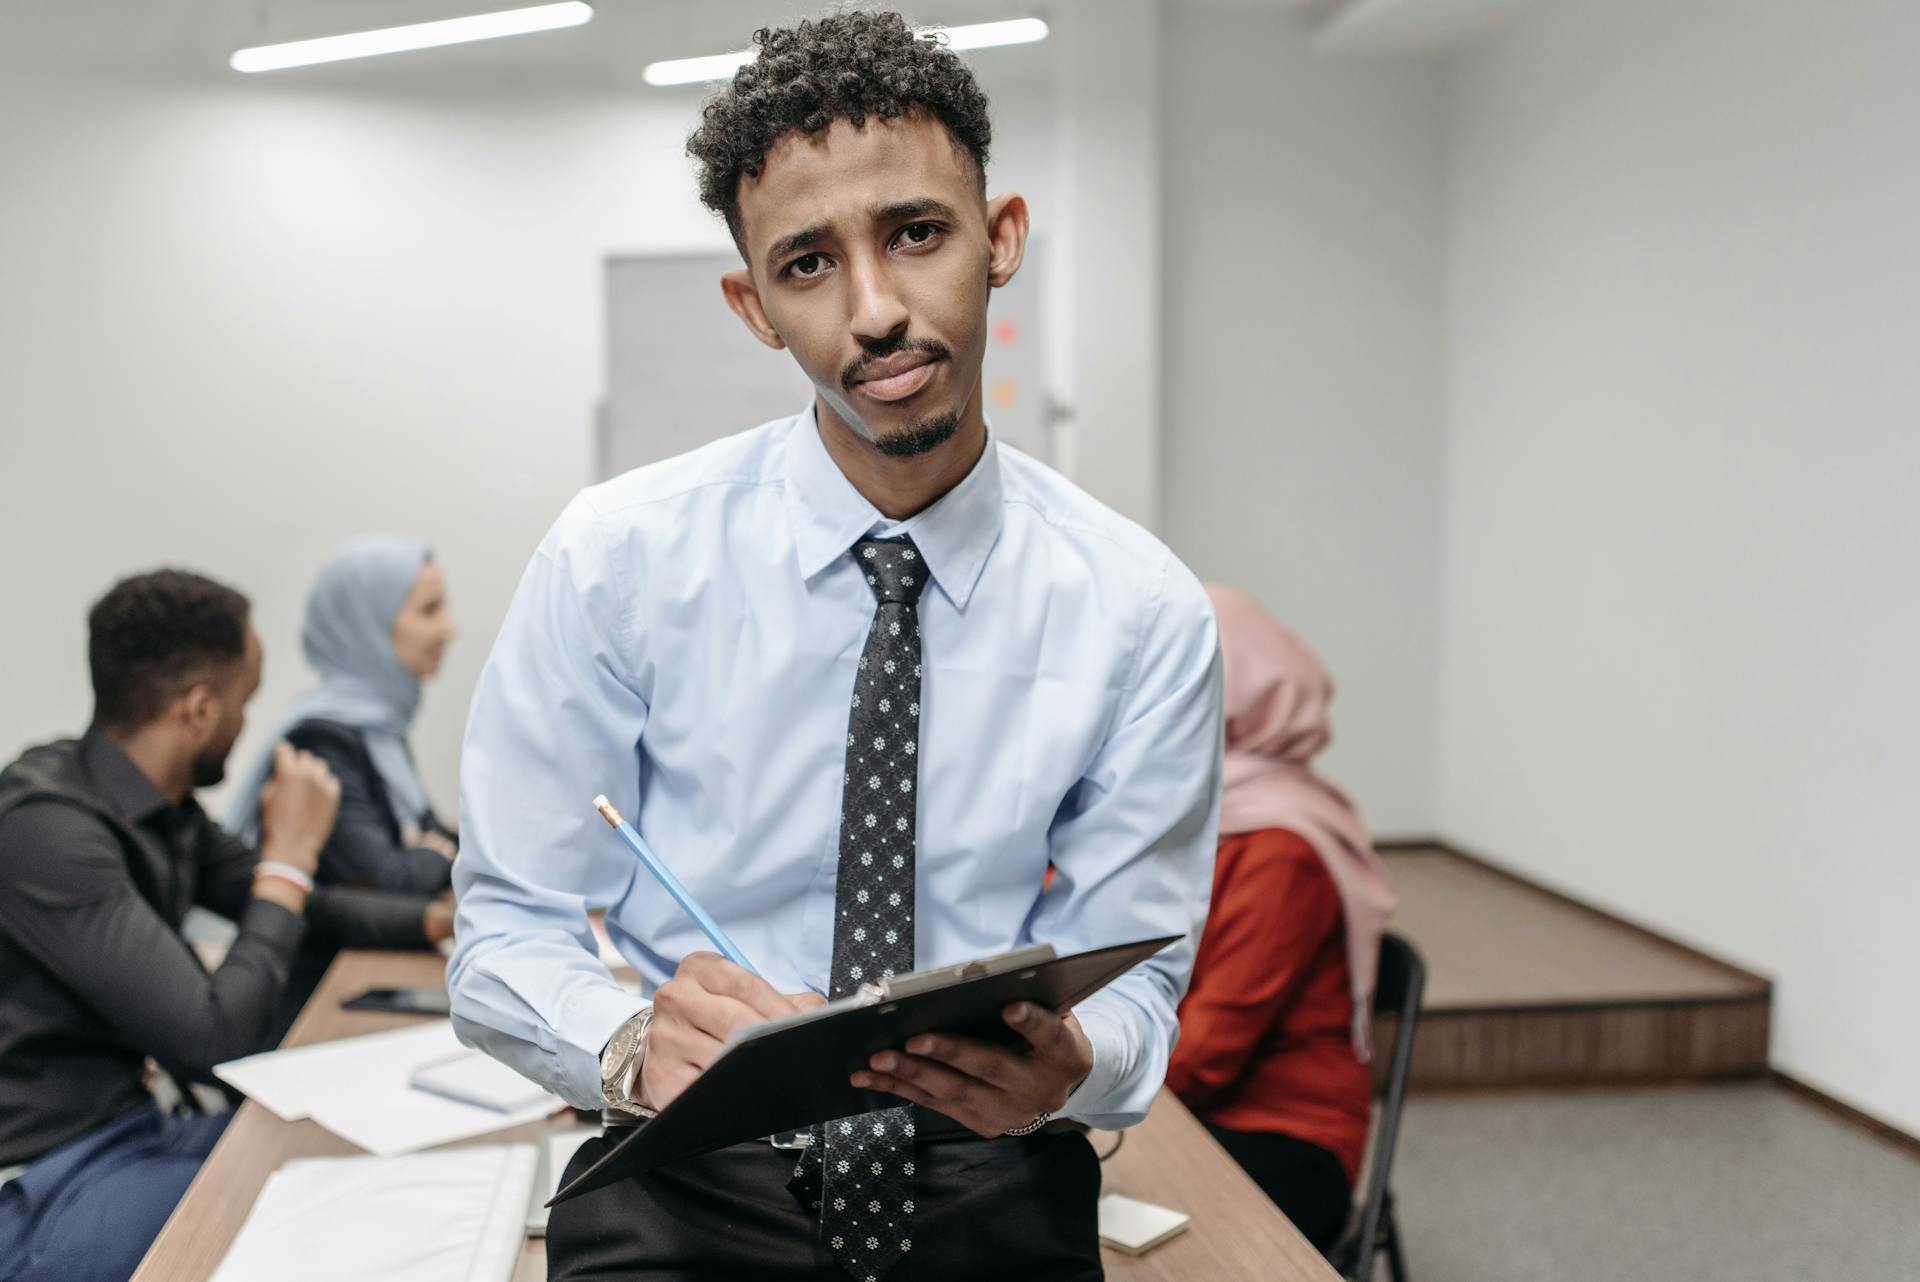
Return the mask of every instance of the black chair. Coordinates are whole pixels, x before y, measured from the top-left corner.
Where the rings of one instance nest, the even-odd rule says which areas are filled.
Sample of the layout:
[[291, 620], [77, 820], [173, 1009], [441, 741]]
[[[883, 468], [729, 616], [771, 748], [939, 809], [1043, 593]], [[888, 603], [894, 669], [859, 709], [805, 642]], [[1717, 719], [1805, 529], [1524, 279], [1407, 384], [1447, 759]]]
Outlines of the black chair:
[[1425, 965], [1419, 954], [1405, 939], [1390, 933], [1383, 937], [1374, 997], [1374, 1014], [1396, 1016], [1392, 1047], [1383, 1072], [1375, 1075], [1375, 1092], [1378, 1108], [1363, 1191], [1347, 1231], [1331, 1255], [1333, 1264], [1348, 1282], [1372, 1282], [1377, 1254], [1385, 1252], [1393, 1282], [1408, 1282], [1408, 1273], [1393, 1206], [1390, 1177], [1425, 978]]

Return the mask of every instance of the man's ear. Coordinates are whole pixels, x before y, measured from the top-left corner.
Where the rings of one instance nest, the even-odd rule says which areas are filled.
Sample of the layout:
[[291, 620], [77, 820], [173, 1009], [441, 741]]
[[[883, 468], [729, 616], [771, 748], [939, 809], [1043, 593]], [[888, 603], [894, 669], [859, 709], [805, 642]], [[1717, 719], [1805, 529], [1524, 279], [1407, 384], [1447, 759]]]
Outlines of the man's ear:
[[1029, 214], [1024, 199], [1016, 193], [1009, 192], [996, 197], [988, 202], [986, 213], [990, 247], [989, 284], [997, 288], [1005, 285], [1015, 276], [1023, 260], [1029, 227]]
[[721, 279], [722, 290], [728, 304], [756, 338], [764, 344], [777, 350], [785, 348], [785, 343], [769, 321], [758, 290], [748, 269], [740, 268], [724, 272]]
[[219, 698], [208, 681], [197, 681], [176, 700], [175, 713], [197, 739], [203, 741], [210, 738], [221, 717]]

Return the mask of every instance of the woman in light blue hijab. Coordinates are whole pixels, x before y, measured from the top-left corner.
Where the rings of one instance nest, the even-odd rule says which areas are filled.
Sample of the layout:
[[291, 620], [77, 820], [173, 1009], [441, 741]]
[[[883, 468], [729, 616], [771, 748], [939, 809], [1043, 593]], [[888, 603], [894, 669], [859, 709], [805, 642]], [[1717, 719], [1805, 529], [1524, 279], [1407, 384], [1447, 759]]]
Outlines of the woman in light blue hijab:
[[271, 744], [282, 738], [325, 759], [341, 783], [341, 805], [333, 834], [322, 854], [317, 880], [432, 897], [448, 888], [454, 845], [451, 831], [433, 815], [407, 743], [425, 677], [435, 674], [454, 631], [441, 574], [425, 544], [407, 539], [375, 537], [356, 540], [339, 550], [323, 567], [308, 597], [302, 634], [302, 649], [320, 684], [293, 704], [256, 766], [238, 788], [228, 824], [250, 841], [258, 840], [260, 795], [271, 771]]

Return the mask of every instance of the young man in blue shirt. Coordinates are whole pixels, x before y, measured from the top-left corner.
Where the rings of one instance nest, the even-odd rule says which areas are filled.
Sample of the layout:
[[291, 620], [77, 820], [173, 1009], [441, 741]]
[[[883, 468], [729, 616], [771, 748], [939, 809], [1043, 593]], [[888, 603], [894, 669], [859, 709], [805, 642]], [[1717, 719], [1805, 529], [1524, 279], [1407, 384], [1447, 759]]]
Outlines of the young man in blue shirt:
[[[1220, 669], [1212, 613], [1198, 582], [1155, 538], [992, 436], [981, 410], [989, 294], [1019, 270], [1029, 218], [1019, 195], [986, 196], [987, 103], [962, 62], [891, 14], [852, 12], [757, 35], [758, 57], [707, 105], [691, 142], [705, 202], [727, 220], [744, 262], [721, 281], [726, 300], [761, 342], [791, 352], [817, 392], [805, 411], [584, 491], [535, 553], [477, 690], [464, 751], [459, 947], [448, 974], [460, 1034], [581, 1106], [645, 1113], [675, 1099], [735, 1029], [853, 991], [863, 981], [1045, 940], [1066, 952], [1168, 933], [1187, 937], [1069, 1012], [1010, 1008], [1021, 1051], [941, 1034], [877, 1055], [853, 1080], [904, 1105], [824, 1125], [800, 1154], [753, 1141], [561, 1203], [549, 1226], [553, 1278], [1100, 1277], [1095, 1215], [1098, 1169], [1083, 1133], [1052, 1118], [1117, 1127], [1139, 1121], [1161, 1085], [1209, 889], [1220, 786]], [[593, 813], [600, 791], [624, 811], [753, 962], [760, 976], [722, 960]], [[643, 1008], [596, 961], [586, 915], [595, 906], [652, 997]], [[605, 1152], [590, 1141], [569, 1175]]]

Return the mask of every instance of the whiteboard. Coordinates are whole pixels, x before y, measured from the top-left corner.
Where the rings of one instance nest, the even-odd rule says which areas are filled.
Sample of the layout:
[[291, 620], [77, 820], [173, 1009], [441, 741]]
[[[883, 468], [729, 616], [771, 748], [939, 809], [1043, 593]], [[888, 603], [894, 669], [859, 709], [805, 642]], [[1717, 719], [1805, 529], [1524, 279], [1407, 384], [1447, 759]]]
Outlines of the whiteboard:
[[[740, 265], [733, 252], [613, 255], [606, 262], [607, 393], [598, 428], [597, 471], [601, 480], [688, 451], [711, 441], [799, 411], [811, 403], [814, 390], [789, 353], [759, 344], [726, 304], [719, 285], [721, 274]], [[1022, 270], [1006, 287], [992, 291], [982, 383], [986, 413], [997, 437], [1045, 460], [1050, 457], [1050, 399], [1044, 384], [1043, 280], [1035, 242], [1030, 242]]]

